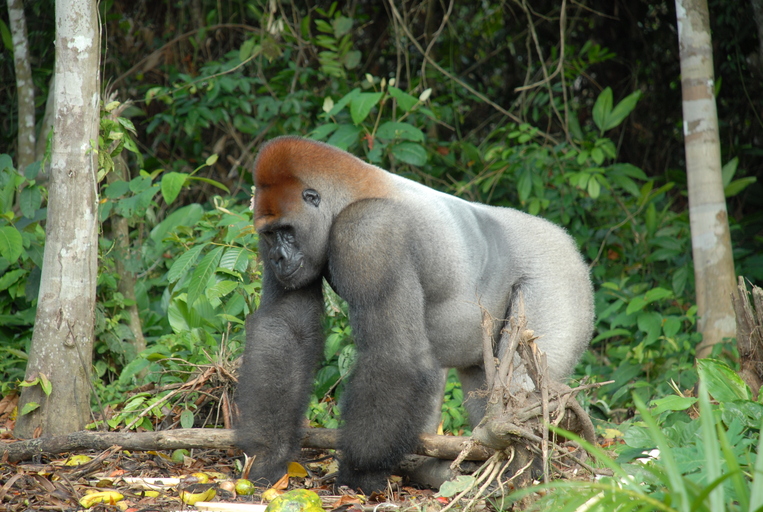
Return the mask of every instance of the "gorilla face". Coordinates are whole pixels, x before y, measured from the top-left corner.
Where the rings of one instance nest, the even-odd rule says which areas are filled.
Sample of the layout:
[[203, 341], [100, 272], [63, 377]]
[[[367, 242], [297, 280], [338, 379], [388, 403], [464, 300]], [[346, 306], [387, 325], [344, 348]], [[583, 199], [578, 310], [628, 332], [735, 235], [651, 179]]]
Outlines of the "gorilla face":
[[326, 222], [319, 210], [321, 202], [320, 194], [313, 189], [305, 189], [302, 193], [303, 208], [295, 216], [284, 216], [274, 222], [266, 224], [259, 229], [261, 248], [261, 254], [266, 258], [265, 262], [272, 270], [278, 281], [288, 289], [300, 288], [321, 277], [327, 261], [326, 252], [327, 230], [322, 228]]

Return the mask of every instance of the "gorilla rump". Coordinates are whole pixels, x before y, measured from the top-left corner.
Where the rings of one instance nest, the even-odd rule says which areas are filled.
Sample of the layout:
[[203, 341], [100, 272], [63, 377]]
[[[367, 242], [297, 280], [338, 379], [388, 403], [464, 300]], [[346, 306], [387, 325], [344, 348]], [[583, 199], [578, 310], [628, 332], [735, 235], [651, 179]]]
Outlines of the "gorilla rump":
[[[559, 226], [519, 211], [467, 202], [390, 173], [331, 146], [297, 137], [280, 137], [262, 146], [255, 164], [254, 226], [259, 234], [259, 251], [264, 263], [260, 308], [246, 319], [247, 341], [237, 394], [240, 416], [236, 432], [236, 444], [255, 458], [250, 475], [275, 483], [299, 452], [300, 431], [324, 341], [321, 327], [323, 278], [348, 303], [358, 356], [343, 398], [338, 483], [368, 492], [386, 488], [386, 479], [406, 453], [413, 451], [421, 432], [438, 422], [446, 368], [457, 368], [465, 395], [485, 386], [482, 351], [481, 307], [498, 319], [511, 318], [513, 301], [522, 293], [529, 327], [539, 336], [538, 345], [546, 353], [551, 377], [560, 380], [569, 375], [590, 341], [593, 319], [593, 301], [588, 269], [571, 238]], [[484, 402], [472, 398], [466, 402], [471, 422], [476, 425], [484, 414]], [[504, 323], [496, 322], [493, 334], [497, 340]]]

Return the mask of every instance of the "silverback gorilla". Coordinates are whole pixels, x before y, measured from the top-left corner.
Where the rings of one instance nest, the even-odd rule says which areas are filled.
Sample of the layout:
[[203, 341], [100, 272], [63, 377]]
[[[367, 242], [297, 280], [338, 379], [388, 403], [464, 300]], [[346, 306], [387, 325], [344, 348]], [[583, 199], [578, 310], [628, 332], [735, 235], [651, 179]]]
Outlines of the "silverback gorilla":
[[[497, 319], [509, 319], [514, 299], [522, 292], [529, 326], [541, 338], [536, 342], [546, 354], [552, 379], [565, 379], [588, 346], [592, 331], [593, 305], [588, 269], [571, 238], [561, 228], [545, 220], [515, 210], [467, 202], [390, 173], [326, 144], [294, 137], [279, 137], [262, 146], [255, 164], [254, 226], [259, 234], [259, 253], [264, 263], [260, 307], [246, 319], [247, 342], [236, 395], [240, 413], [236, 431], [236, 444], [253, 457], [252, 478], [276, 482], [299, 453], [301, 428], [324, 340], [321, 327], [323, 278], [348, 304], [358, 357], [343, 397], [338, 483], [369, 492], [386, 488], [386, 478], [406, 454], [413, 451], [420, 433], [438, 421], [446, 368], [457, 368], [465, 394], [485, 387], [481, 335], [481, 306]], [[485, 407], [479, 398], [465, 402], [473, 424], [479, 423]], [[505, 321], [496, 322], [493, 335], [497, 340]]]

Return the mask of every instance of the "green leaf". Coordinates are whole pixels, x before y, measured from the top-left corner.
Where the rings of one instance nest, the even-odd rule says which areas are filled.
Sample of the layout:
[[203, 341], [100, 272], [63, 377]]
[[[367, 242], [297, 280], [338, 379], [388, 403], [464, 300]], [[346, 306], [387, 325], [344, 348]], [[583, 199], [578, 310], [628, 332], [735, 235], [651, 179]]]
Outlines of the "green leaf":
[[353, 20], [350, 18], [344, 16], [340, 16], [332, 21], [334, 36], [338, 39], [349, 32], [352, 28], [353, 24]]
[[438, 493], [439, 496], [450, 498], [471, 487], [475, 481], [475, 477], [471, 475], [459, 475], [453, 480], [447, 481], [442, 484]]
[[40, 404], [36, 402], [26, 402], [20, 411], [20, 415], [25, 415], [39, 408]]
[[224, 247], [218, 246], [208, 252], [201, 260], [192, 274], [188, 288], [188, 295], [187, 304], [191, 308], [207, 286], [209, 279], [215, 272], [218, 266]]
[[589, 179], [587, 189], [589, 196], [593, 199], [598, 198], [600, 194], [601, 186], [598, 180], [598, 176], [592, 175]]
[[12, 264], [16, 262], [22, 253], [23, 244], [23, 240], [21, 235], [15, 226], [4, 226], [0, 228], [0, 256], [8, 260]]
[[697, 361], [697, 367], [700, 380], [705, 382], [708, 391], [712, 397], [721, 402], [739, 400], [751, 400], [752, 395], [750, 390], [746, 383], [727, 365], [721, 361], [713, 359], [701, 359]]
[[592, 111], [594, 122], [601, 132], [605, 131], [604, 127], [606, 126], [608, 118], [612, 110], [613, 100], [612, 88], [608, 87], [601, 92], [596, 101]]
[[216, 283], [212, 286], [207, 289], [205, 293], [208, 299], [211, 301], [214, 299], [218, 299], [227, 295], [234, 291], [238, 287], [238, 283], [234, 281], [228, 280], [223, 280]]
[[346, 53], [340, 60], [347, 69], [353, 69], [357, 68], [360, 63], [362, 54], [359, 50], [353, 50]]
[[335, 123], [329, 123], [317, 126], [313, 131], [309, 133], [308, 137], [311, 139], [321, 141], [325, 140], [325, 139], [339, 128], [339, 125]]
[[6, 290], [29, 272], [24, 269], [15, 269], [17, 270], [8, 271], [6, 270], [0, 277], [0, 291]]
[[130, 187], [128, 182], [121, 180], [113, 182], [105, 187], [103, 195], [107, 198], [112, 199], [118, 198], [125, 195], [130, 191]]
[[50, 396], [50, 395], [52, 391], [52, 384], [48, 378], [43, 374], [41, 372], [40, 377], [40, 383], [42, 391], [44, 392], [46, 396]]
[[186, 182], [188, 175], [184, 173], [173, 172], [169, 172], [162, 177], [161, 184], [161, 191], [165, 202], [169, 205], [177, 198], [183, 186]]
[[737, 170], [739, 161], [738, 157], [735, 157], [724, 165], [723, 164], [722, 171], [722, 178], [723, 186], [726, 187], [730, 184]]
[[390, 96], [397, 100], [398, 105], [404, 112], [408, 112], [412, 110], [419, 102], [417, 98], [403, 91], [396, 87], [392, 86], [388, 88], [388, 92]]
[[180, 423], [182, 428], [192, 428], [194, 425], [194, 413], [187, 409], [186, 409], [181, 412], [180, 417]]
[[357, 96], [361, 93], [359, 88], [355, 88], [336, 102], [333, 107], [328, 113], [329, 116], [334, 116], [337, 114]]
[[632, 112], [641, 96], [641, 91], [637, 90], [625, 98], [619, 103], [614, 108], [608, 115], [602, 131], [607, 131], [616, 127], [621, 124], [624, 119]]
[[655, 407], [650, 412], [656, 416], [665, 411], [679, 411], [686, 410], [697, 402], [697, 398], [691, 397], [684, 397], [676, 395], [670, 395], [664, 398], [653, 400], [651, 404]]
[[728, 185], [724, 189], [724, 193], [725, 197], [732, 197], [742, 192], [745, 188], [751, 184], [756, 182], [757, 178], [753, 176], [741, 178], [733, 181]]
[[424, 133], [419, 129], [407, 123], [389, 121], [380, 125], [376, 133], [376, 136], [382, 139], [392, 140], [395, 139], [401, 139], [418, 142], [424, 142], [425, 138]]
[[662, 331], [662, 316], [656, 312], [641, 312], [637, 318], [637, 324], [640, 331], [646, 333], [646, 336], [643, 342], [645, 346], [651, 345], [653, 343], [658, 339]]
[[328, 140], [327, 143], [341, 149], [346, 150], [352, 145], [356, 143], [360, 137], [361, 131], [359, 127], [351, 125], [341, 125], [332, 135]]
[[364, 121], [370, 113], [374, 106], [376, 106], [382, 97], [382, 92], [375, 92], [373, 93], [359, 93], [356, 97], [352, 99], [350, 106], [350, 111], [352, 119], [355, 125], [358, 125]]
[[403, 142], [392, 147], [391, 152], [393, 156], [403, 162], [417, 166], [422, 166], [426, 164], [428, 155], [425, 148], [419, 144], [411, 142]]
[[42, 203], [42, 196], [39, 187], [35, 186], [26, 186], [21, 192], [19, 196], [19, 204], [21, 212], [26, 218], [30, 219], [34, 218]]
[[13, 49], [13, 45], [12, 36], [8, 27], [4, 21], [0, 19], [0, 39], [2, 39], [3, 44], [7, 51], [12, 55]]
[[193, 247], [179, 256], [177, 260], [174, 262], [167, 275], [167, 279], [169, 283], [173, 283], [180, 279], [187, 271], [190, 268], [194, 265], [199, 254], [209, 243], [205, 243]]
[[219, 266], [226, 269], [240, 272], [244, 272], [247, 270], [249, 262], [248, 251], [241, 247], [228, 247], [221, 259]]

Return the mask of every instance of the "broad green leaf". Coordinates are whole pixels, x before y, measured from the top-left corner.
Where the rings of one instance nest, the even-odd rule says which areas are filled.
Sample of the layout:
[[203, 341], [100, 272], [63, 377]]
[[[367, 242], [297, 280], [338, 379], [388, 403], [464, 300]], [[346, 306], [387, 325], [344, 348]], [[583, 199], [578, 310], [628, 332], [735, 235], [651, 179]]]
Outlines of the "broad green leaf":
[[153, 228], [150, 234], [150, 238], [160, 249], [163, 244], [163, 241], [167, 233], [174, 231], [179, 226], [194, 226], [200, 220], [204, 213], [203, 208], [198, 204], [194, 203], [180, 208], [171, 214], [157, 226]]
[[22, 253], [23, 238], [15, 226], [4, 226], [0, 228], [0, 256], [8, 260], [11, 264], [16, 262]]
[[397, 100], [398, 105], [404, 112], [408, 112], [412, 110], [415, 105], [419, 102], [417, 98], [409, 94], [394, 86], [391, 86], [387, 89], [390, 96]]
[[453, 480], [444, 482], [440, 487], [438, 495], [448, 498], [452, 497], [473, 486], [475, 481], [475, 477], [471, 475], [459, 475]]
[[670, 395], [664, 398], [653, 400], [651, 404], [655, 407], [650, 412], [656, 416], [665, 411], [679, 411], [686, 410], [697, 402], [697, 398], [691, 397], [684, 397], [676, 395]]
[[737, 170], [739, 161], [738, 157], [735, 157], [724, 165], [723, 164], [722, 171], [722, 178], [723, 186], [726, 187], [730, 184]]
[[216, 308], [222, 304], [222, 298], [228, 295], [238, 287], [238, 283], [230, 280], [222, 280], [207, 288], [204, 293], [211, 307]]
[[347, 69], [353, 69], [357, 68], [360, 63], [362, 55], [360, 51], [356, 50], [352, 50], [347, 52], [340, 60]]
[[401, 122], [388, 121], [380, 125], [377, 131], [376, 136], [382, 139], [392, 140], [395, 139], [403, 139], [418, 142], [424, 142], [425, 138], [424, 134], [421, 130], [410, 124]]
[[112, 199], [118, 198], [125, 195], [130, 191], [130, 187], [128, 182], [121, 180], [110, 183], [110, 184], [105, 187], [103, 195], [107, 198]]
[[602, 131], [607, 131], [616, 127], [621, 124], [624, 119], [632, 112], [641, 96], [641, 91], [637, 90], [625, 98], [619, 103], [614, 108], [607, 117], [606, 122]]
[[194, 246], [194, 247], [180, 255], [169, 270], [167, 277], [169, 283], [174, 283], [181, 277], [194, 265], [199, 254], [209, 243]]
[[351, 125], [341, 125], [332, 135], [328, 140], [327, 143], [341, 149], [346, 150], [352, 145], [356, 143], [360, 137], [361, 131], [359, 127]]
[[308, 137], [312, 139], [321, 141], [325, 139], [339, 128], [339, 125], [335, 123], [328, 123], [321, 125], [317, 126], [313, 131], [309, 133]]
[[411, 142], [403, 142], [392, 147], [391, 152], [393, 156], [403, 162], [417, 166], [422, 166], [426, 164], [427, 160], [427, 153], [425, 148], [419, 144]]
[[25, 415], [39, 408], [40, 404], [36, 402], [26, 402], [20, 411], [20, 415]]
[[182, 428], [192, 428], [194, 425], [194, 413], [187, 409], [186, 409], [181, 412], [180, 417], [180, 423]]
[[352, 99], [350, 106], [350, 111], [352, 119], [355, 125], [358, 125], [363, 122], [370, 113], [374, 106], [376, 106], [382, 97], [382, 92], [367, 93], [363, 93], [359, 93], [356, 97]]
[[332, 21], [334, 36], [338, 39], [349, 32], [352, 28], [353, 24], [353, 20], [350, 18], [344, 16], [340, 16]]
[[646, 292], [644, 295], [645, 300], [649, 303], [666, 298], [674, 296], [673, 295], [672, 291], [660, 287], [656, 287]]
[[357, 96], [361, 93], [359, 88], [355, 88], [336, 102], [332, 109], [328, 113], [329, 116], [334, 116], [338, 113], [347, 105]]
[[613, 100], [613, 94], [611, 88], [607, 87], [601, 92], [596, 101], [592, 111], [594, 122], [601, 132], [605, 132], [605, 128], [609, 116], [612, 110]]
[[222, 258], [221, 258], [219, 266], [229, 270], [235, 270], [239, 272], [245, 272], [249, 264], [248, 251], [241, 247], [228, 247], [226, 250]]
[[186, 182], [188, 175], [184, 173], [173, 172], [169, 172], [162, 177], [161, 184], [161, 191], [165, 202], [169, 205], [177, 198], [183, 186]]
[[207, 286], [210, 278], [215, 272], [217, 268], [223, 252], [224, 247], [218, 246], [209, 251], [201, 260], [192, 274], [188, 288], [188, 302], [189, 307], [193, 307], [194, 303], [200, 297]]
[[732, 181], [729, 185], [724, 188], [724, 193], [725, 197], [732, 197], [738, 194], [744, 190], [748, 186], [753, 183], [757, 181], [756, 177], [751, 176], [742, 178]]
[[0, 292], [7, 289], [18, 281], [23, 277], [28, 274], [28, 271], [24, 269], [15, 269], [17, 270], [8, 271], [6, 270], [0, 277]]
[[592, 175], [588, 181], [588, 185], [587, 189], [589, 196], [593, 199], [599, 198], [601, 187], [596, 175]]
[[39, 187], [35, 186], [28, 186], [23, 189], [19, 195], [19, 204], [21, 212], [27, 219], [33, 219], [37, 211], [40, 207], [42, 203], [42, 196]]
[[637, 318], [637, 324], [640, 330], [646, 333], [646, 337], [643, 343], [646, 346], [650, 345], [658, 339], [662, 331], [662, 316], [656, 312], [641, 312]]
[[707, 390], [713, 398], [721, 402], [739, 400], [751, 400], [751, 393], [749, 388], [745, 382], [737, 375], [735, 371], [719, 360], [711, 359], [701, 359], [697, 361], [697, 367], [700, 380], [706, 384]]
[[49, 379], [45, 375], [41, 373], [40, 376], [40, 382], [41, 388], [45, 394], [47, 396], [51, 396], [50, 395], [52, 391], [52, 384]]

